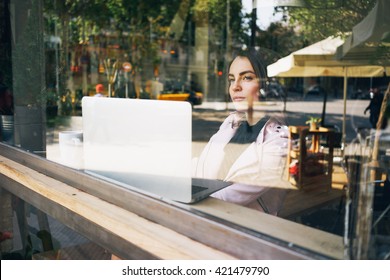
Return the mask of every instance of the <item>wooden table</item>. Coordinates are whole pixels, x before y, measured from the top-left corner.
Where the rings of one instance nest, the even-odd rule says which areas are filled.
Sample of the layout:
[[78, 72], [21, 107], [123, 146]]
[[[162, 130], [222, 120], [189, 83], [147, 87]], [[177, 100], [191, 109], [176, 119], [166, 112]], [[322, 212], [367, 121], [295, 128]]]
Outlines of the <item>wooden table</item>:
[[[315, 130], [310, 130], [308, 126], [289, 126], [289, 147], [287, 160], [288, 178], [291, 183], [299, 188], [307, 188], [305, 189], [321, 186], [331, 188], [333, 163], [333, 141], [334, 131], [331, 129], [321, 127]], [[322, 151], [321, 139], [325, 137], [329, 146], [326, 152]], [[297, 167], [294, 174], [291, 173], [291, 168], [294, 163]], [[309, 146], [309, 139], [311, 139], [311, 142]]]

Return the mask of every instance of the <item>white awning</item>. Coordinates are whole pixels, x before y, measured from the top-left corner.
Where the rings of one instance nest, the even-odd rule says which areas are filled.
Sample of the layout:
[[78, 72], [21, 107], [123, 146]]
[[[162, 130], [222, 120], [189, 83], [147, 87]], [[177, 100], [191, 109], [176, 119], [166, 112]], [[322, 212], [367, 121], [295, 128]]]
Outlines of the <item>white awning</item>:
[[390, 11], [390, 0], [378, 0], [375, 6], [365, 18], [359, 23], [353, 27], [351, 35], [347, 37], [344, 44], [337, 48], [337, 58], [344, 60], [358, 60], [362, 58], [370, 58], [371, 60], [384, 65], [389, 65], [390, 55], [388, 50], [384, 51], [377, 47], [390, 47], [390, 19], [389, 15]]

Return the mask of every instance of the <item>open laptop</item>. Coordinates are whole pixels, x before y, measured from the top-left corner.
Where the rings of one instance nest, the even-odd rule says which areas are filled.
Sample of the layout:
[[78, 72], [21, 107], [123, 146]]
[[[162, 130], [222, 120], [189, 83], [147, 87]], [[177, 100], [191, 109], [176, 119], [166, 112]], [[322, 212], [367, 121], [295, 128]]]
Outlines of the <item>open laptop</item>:
[[187, 203], [193, 203], [207, 197], [214, 192], [231, 184], [220, 180], [210, 180], [198, 178], [191, 178], [192, 146], [192, 109], [190, 104], [186, 102], [153, 100], [92, 97], [84, 97], [82, 101], [84, 156], [84, 170], [90, 173], [130, 189], [136, 190], [161, 199], [167, 199]]

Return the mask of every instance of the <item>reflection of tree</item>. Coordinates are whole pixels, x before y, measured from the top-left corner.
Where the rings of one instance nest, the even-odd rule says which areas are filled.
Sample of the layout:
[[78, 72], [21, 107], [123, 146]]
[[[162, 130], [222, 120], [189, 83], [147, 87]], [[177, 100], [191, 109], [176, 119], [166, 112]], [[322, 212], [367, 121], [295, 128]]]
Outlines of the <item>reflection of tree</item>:
[[[188, 59], [197, 51], [195, 41], [199, 42], [203, 41], [199, 36], [206, 34], [208, 29], [214, 36], [209, 36], [201, 43], [209, 46], [201, 51], [217, 54], [218, 60], [223, 61], [228, 59], [226, 52], [232, 50], [232, 46], [239, 47], [247, 41], [247, 35], [243, 30], [243, 18], [246, 16], [241, 14], [241, 0], [186, 0], [182, 1], [156, 0], [145, 1], [141, 0], [69, 0], [65, 1], [55, 0], [43, 0], [45, 4], [45, 10], [46, 20], [54, 19], [54, 24], [58, 26], [58, 34], [61, 38], [62, 46], [60, 57], [61, 81], [61, 92], [66, 92], [66, 82], [70, 75], [71, 57], [79, 57], [73, 52], [81, 45], [91, 52], [98, 49], [97, 53], [102, 66], [104, 60], [108, 59], [132, 62], [133, 68], [133, 79], [138, 97], [141, 91], [141, 86], [144, 80], [159, 76], [164, 47], [175, 46], [187, 55], [186, 59], [188, 66], [193, 62]], [[109, 46], [116, 45], [118, 52], [109, 54]], [[183, 79], [190, 79], [192, 73], [183, 71]], [[235, 39], [228, 41], [228, 37]]]
[[[209, 1], [201, 0], [197, 0], [191, 11], [194, 16], [193, 20], [199, 24], [207, 18], [210, 29], [210, 33], [214, 35], [209, 39], [211, 40], [210, 45], [211, 49], [218, 52], [219, 48], [224, 54], [226, 50], [232, 47], [225, 44], [230, 44], [236, 47], [248, 44], [248, 37], [243, 21], [247, 15], [241, 14], [242, 6], [241, 0], [207, 0]], [[234, 42], [230, 42], [227, 37], [234, 38]], [[229, 24], [229, 28], [227, 28], [227, 24]], [[229, 34], [226, 33], [228, 29]], [[226, 14], [229, 13], [229, 16]]]
[[272, 63], [275, 61], [275, 58], [278, 59], [291, 53], [292, 52], [305, 46], [305, 38], [301, 35], [297, 34], [292, 27], [288, 27], [279, 22], [280, 23], [271, 23], [266, 31], [261, 31], [259, 36], [257, 45], [261, 46], [260, 50], [261, 49], [267, 49], [269, 54], [267, 56], [267, 62]]
[[[86, 0], [82, 1], [78, 0], [60, 1], [44, 0], [46, 19], [55, 19], [59, 27], [62, 44], [62, 51], [60, 60], [63, 67], [61, 72], [62, 84], [61, 82], [62, 91], [65, 91], [65, 82], [69, 76], [70, 66], [70, 54], [79, 44], [86, 45], [91, 38], [107, 33], [115, 34], [120, 49], [124, 52], [128, 52], [128, 57], [133, 63], [135, 72], [141, 72], [143, 63], [150, 58], [154, 64], [159, 62], [157, 47], [160, 42], [150, 40], [153, 34], [151, 29], [153, 26], [153, 33], [156, 33], [154, 37], [159, 37], [163, 32], [161, 26], [168, 26], [178, 5], [177, 1], [167, 1], [151, 0], [145, 3], [145, 1], [123, 0], [110, 0], [112, 1], [98, 0], [92, 1]], [[103, 52], [101, 57], [102, 61], [106, 59], [121, 59], [120, 55], [113, 56]], [[151, 18], [155, 26], [148, 23]], [[107, 46], [107, 42], [100, 42], [104, 45]]]
[[321, 0], [323, 1], [313, 0], [306, 0], [308, 7], [300, 8], [293, 7], [285, 8], [288, 12], [290, 24], [294, 26], [299, 26], [300, 30], [305, 36], [310, 44], [312, 43], [332, 35], [343, 33], [351, 31], [353, 26], [362, 20], [374, 6], [377, 0], [357, 1]]

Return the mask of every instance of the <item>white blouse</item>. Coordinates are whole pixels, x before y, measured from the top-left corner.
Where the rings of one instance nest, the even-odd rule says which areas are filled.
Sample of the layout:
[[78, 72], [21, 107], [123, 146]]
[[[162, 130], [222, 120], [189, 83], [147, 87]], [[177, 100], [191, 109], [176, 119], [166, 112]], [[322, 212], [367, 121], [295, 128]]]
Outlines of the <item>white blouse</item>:
[[[290, 185], [287, 181], [285, 175], [286, 169], [285, 165], [288, 145], [288, 127], [271, 118], [267, 121], [255, 140], [243, 147], [238, 144], [229, 143], [237, 130], [237, 126], [232, 125], [236, 117], [234, 113], [227, 117], [220, 127], [217, 133], [212, 136], [199, 157], [194, 161], [193, 176], [211, 179], [220, 179], [232, 182], [233, 184], [213, 194], [213, 197], [276, 215], [281, 208], [286, 192]], [[232, 156], [236, 158], [229, 159], [232, 163], [231, 166], [224, 167], [224, 163], [227, 162], [226, 157]], [[225, 168], [225, 172], [221, 172], [221, 168]], [[224, 148], [229, 144], [228, 150]], [[234, 153], [239, 153], [235, 157]]]

